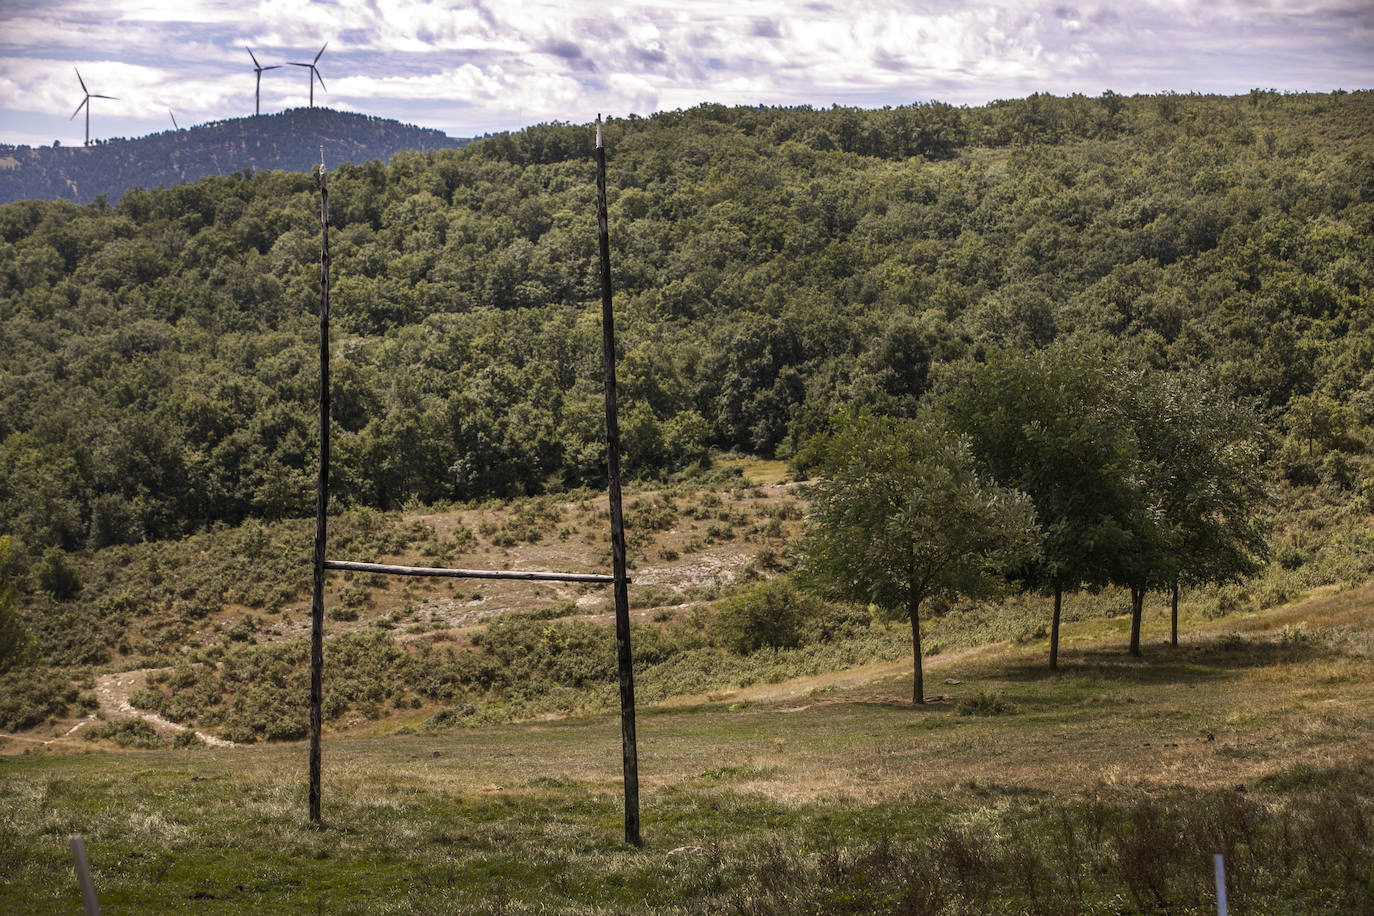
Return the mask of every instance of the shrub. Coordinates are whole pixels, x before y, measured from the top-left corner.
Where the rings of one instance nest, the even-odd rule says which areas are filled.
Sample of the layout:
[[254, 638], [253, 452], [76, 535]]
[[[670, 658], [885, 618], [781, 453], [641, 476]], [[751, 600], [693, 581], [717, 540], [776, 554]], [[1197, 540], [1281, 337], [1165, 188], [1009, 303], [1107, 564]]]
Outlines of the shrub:
[[868, 609], [859, 605], [841, 604], [826, 604], [820, 606], [819, 612], [806, 622], [804, 642], [809, 643], [823, 643], [856, 638], [868, 630], [872, 622], [872, 617]]
[[63, 550], [57, 547], [49, 547], [34, 567], [34, 573], [39, 589], [49, 594], [57, 600], [64, 601], [74, 597], [81, 591], [81, 583], [76, 569]]
[[370, 589], [360, 583], [359, 587], [342, 586], [339, 591], [339, 600], [344, 607], [354, 610], [372, 606], [373, 601]]
[[653, 608], [679, 604], [682, 599], [680, 594], [670, 588], [652, 585], [632, 587], [629, 591], [629, 605], [632, 609]]
[[747, 654], [762, 648], [791, 648], [801, 644], [807, 623], [820, 615], [820, 602], [799, 592], [786, 579], [780, 578], [761, 583], [736, 594], [723, 603], [714, 622], [715, 635], [724, 647], [739, 654]]
[[481, 640], [483, 651], [501, 661], [508, 693], [524, 697], [540, 695], [553, 685], [576, 688], [595, 682], [612, 683], [616, 676], [616, 654], [614, 650], [614, 633], [610, 628], [578, 621], [545, 622], [504, 618], [489, 625]]
[[9, 565], [11, 552], [9, 538], [0, 536], [0, 675], [13, 668], [23, 667], [33, 662], [37, 655], [37, 645], [18, 614], [15, 598], [15, 588], [6, 570]]
[[1262, 583], [1257, 591], [1256, 600], [1261, 610], [1286, 604], [1296, 596], [1296, 592], [1284, 581], [1271, 579]]
[[1224, 616], [1245, 606], [1249, 603], [1250, 597], [1244, 588], [1238, 585], [1225, 585], [1218, 588], [1216, 600], [1216, 616]]
[[131, 717], [118, 719], [93, 726], [83, 733], [84, 738], [89, 741], [110, 740], [122, 747], [134, 747], [148, 749], [162, 747], [169, 743], [146, 720]]
[[172, 741], [172, 745], [177, 748], [183, 748], [199, 746], [203, 746], [205, 743], [193, 729], [182, 729], [174, 734]]
[[1320, 482], [1320, 475], [1317, 463], [1294, 437], [1287, 437], [1279, 448], [1275, 457], [1275, 465], [1281, 478], [1295, 486], [1315, 485]]
[[980, 690], [976, 695], [960, 702], [956, 708], [956, 712], [962, 716], [994, 716], [1008, 714], [1015, 711], [1015, 707], [995, 692]]
[[536, 607], [527, 610], [511, 611], [506, 614], [507, 618], [517, 617], [532, 620], [552, 620], [576, 615], [579, 611], [577, 603], [573, 601], [565, 601]]
[[13, 672], [0, 676], [0, 727], [7, 731], [19, 731], [37, 726], [50, 717], [65, 716], [70, 704], [77, 702], [80, 693], [69, 677], [42, 669]]
[[1275, 559], [1284, 570], [1295, 570], [1307, 564], [1311, 559], [1310, 554], [1297, 544], [1290, 543], [1279, 548], [1275, 555]]
[[1329, 486], [1338, 491], [1349, 491], [1355, 486], [1355, 471], [1349, 457], [1345, 453], [1338, 451], [1332, 451], [1325, 456], [1322, 463], [1321, 476], [1324, 482]]

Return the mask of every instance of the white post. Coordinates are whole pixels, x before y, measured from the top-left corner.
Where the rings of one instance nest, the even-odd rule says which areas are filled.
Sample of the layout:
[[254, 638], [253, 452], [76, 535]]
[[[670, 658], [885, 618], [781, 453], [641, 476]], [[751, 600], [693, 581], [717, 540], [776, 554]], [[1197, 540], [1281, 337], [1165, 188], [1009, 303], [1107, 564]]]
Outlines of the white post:
[[1226, 892], [1224, 859], [1222, 853], [1214, 854], [1214, 867], [1217, 892], [1217, 904], [1219, 916], [1227, 916], [1228, 910]]
[[82, 896], [84, 909], [87, 916], [99, 916], [99, 910], [94, 886], [87, 859], [83, 837], [77, 833], [69, 836], [70, 845], [74, 859], [76, 873]]

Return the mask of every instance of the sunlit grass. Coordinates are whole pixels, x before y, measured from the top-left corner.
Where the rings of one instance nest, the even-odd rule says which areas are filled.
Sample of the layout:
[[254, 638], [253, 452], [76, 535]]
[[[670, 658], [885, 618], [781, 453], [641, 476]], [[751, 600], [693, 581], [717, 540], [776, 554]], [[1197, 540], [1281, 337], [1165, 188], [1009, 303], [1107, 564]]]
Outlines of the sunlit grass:
[[[1063, 671], [1046, 671], [1042, 646], [1027, 643], [929, 661], [943, 698], [912, 709], [903, 667], [868, 685], [815, 689], [775, 702], [741, 702], [733, 696], [681, 708], [646, 709], [638, 721], [645, 848], [621, 843], [619, 727], [613, 715], [465, 729], [444, 735], [330, 736], [325, 745], [324, 829], [310, 829], [305, 816], [305, 747], [297, 744], [244, 748], [12, 755], [0, 761], [0, 911], [69, 913], [79, 905], [64, 841], [72, 831], [86, 835], [105, 913], [194, 909], [198, 912], [636, 912], [815, 912], [892, 910], [910, 897], [931, 903], [913, 912], [1207, 912], [1210, 900], [1201, 850], [1228, 851], [1237, 874], [1233, 905], [1258, 913], [1282, 904], [1306, 912], [1344, 912], [1368, 890], [1369, 848], [1355, 838], [1374, 821], [1374, 764], [1368, 752], [1374, 659], [1346, 634], [1368, 632], [1373, 614], [1369, 589], [1330, 594], [1243, 620], [1193, 621], [1180, 648], [1149, 641], [1145, 661], [1131, 659], [1101, 620], [1069, 626], [1098, 635], [1065, 652]], [[959, 715], [960, 702], [983, 695], [1006, 704], [996, 715]]]
[[716, 459], [714, 467], [727, 470], [737, 469], [745, 481], [751, 485], [762, 486], [774, 485], [786, 482], [791, 479], [791, 472], [785, 461], [740, 457]]

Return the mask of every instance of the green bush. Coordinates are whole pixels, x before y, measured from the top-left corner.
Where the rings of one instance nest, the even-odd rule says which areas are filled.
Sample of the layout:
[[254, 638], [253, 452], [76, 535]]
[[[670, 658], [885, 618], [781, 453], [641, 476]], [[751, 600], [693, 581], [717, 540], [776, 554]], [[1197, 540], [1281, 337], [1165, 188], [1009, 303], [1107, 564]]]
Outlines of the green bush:
[[593, 682], [612, 683], [617, 673], [613, 629], [579, 621], [543, 622], [517, 619], [497, 621], [488, 626], [480, 641], [483, 651], [501, 661], [505, 671], [506, 693], [521, 697], [536, 695], [553, 686], [577, 688]]
[[872, 615], [866, 607], [848, 604], [822, 604], [818, 613], [808, 619], [805, 629], [805, 644], [824, 643], [857, 638], [867, 631], [872, 622]]
[[37, 669], [0, 675], [0, 726], [7, 731], [18, 731], [34, 727], [51, 717], [61, 717], [67, 714], [70, 705], [78, 701], [79, 691], [69, 674]]
[[993, 716], [1009, 714], [1015, 711], [1014, 705], [1006, 701], [998, 694], [992, 691], [980, 690], [976, 695], [960, 702], [955, 709], [960, 716]]
[[49, 547], [34, 567], [34, 575], [39, 589], [60, 601], [68, 600], [80, 593], [82, 587], [77, 570], [64, 551], [57, 547]]
[[629, 599], [629, 606], [633, 609], [654, 608], [679, 604], [682, 600], [681, 594], [670, 588], [652, 585], [630, 587], [628, 595]]
[[7, 571], [11, 561], [10, 542], [8, 536], [0, 536], [0, 674], [32, 663], [37, 658], [37, 645], [18, 614], [14, 584]]
[[802, 643], [808, 624], [821, 615], [822, 602], [798, 592], [784, 577], [760, 583], [736, 594], [722, 603], [713, 625], [714, 632], [721, 645], [733, 652], [743, 655], [765, 648], [775, 649], [796, 647]]
[[1335, 490], [1341, 492], [1353, 490], [1356, 479], [1355, 469], [1349, 456], [1340, 451], [1333, 451], [1325, 455], [1322, 462], [1321, 477], [1324, 483]]
[[83, 736], [87, 741], [110, 740], [122, 747], [132, 747], [150, 749], [166, 746], [170, 742], [161, 736], [149, 723], [142, 719], [129, 717], [115, 720], [93, 726], [83, 732]]

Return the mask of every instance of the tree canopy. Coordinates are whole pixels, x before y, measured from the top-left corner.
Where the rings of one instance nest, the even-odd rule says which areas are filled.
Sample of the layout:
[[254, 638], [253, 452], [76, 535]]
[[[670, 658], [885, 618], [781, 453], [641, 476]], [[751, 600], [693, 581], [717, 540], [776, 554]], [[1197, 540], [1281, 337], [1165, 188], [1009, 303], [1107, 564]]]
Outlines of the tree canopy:
[[[1135, 560], [1124, 567], [1123, 584], [1142, 590], [1146, 584], [1170, 589], [1172, 598], [1172, 642], [1177, 645], [1177, 603], [1180, 582], [1221, 584], [1259, 570], [1268, 554], [1266, 533], [1259, 512], [1268, 499], [1261, 457], [1261, 425], [1251, 408], [1221, 395], [1194, 379], [1142, 370], [1129, 375], [1120, 389], [1124, 410], [1136, 438], [1142, 504], [1132, 549]], [[1139, 654], [1141, 608], [1138, 599], [1132, 607], [1131, 652]]]
[[[877, 111], [710, 106], [606, 123], [627, 474], [647, 479], [677, 473], [716, 449], [786, 457], [846, 406], [904, 417], [989, 353], [1068, 340], [1252, 399], [1263, 421], [1341, 446], [1303, 418], [1304, 398], [1328, 397], [1357, 431], [1374, 416], [1366, 391], [1374, 374], [1374, 93], [1296, 95], [1058, 98], [1042, 95], [969, 109], [931, 103]], [[261, 170], [124, 194], [115, 204], [22, 201], [0, 206], [0, 514], [25, 554], [175, 536], [216, 523], [309, 514], [313, 459], [318, 228], [317, 186], [308, 174]], [[525, 494], [602, 483], [592, 139], [587, 126], [548, 124], [450, 149], [340, 165], [331, 172], [336, 504], [380, 507]], [[1317, 479], [1349, 471], [1295, 454], [1292, 472]]]
[[810, 446], [819, 481], [808, 489], [809, 503], [806, 532], [801, 550], [801, 569], [808, 582], [837, 597], [871, 603], [889, 617], [909, 620], [912, 630], [914, 704], [924, 702], [920, 621], [920, 607], [930, 601], [984, 594], [1001, 582], [1004, 570], [1028, 559], [1035, 551], [1036, 533], [1032, 502], [1020, 492], [1000, 487], [977, 472], [967, 440], [949, 431], [931, 414], [905, 419], [846, 413], [837, 418], [833, 431], [815, 438]]
[[1027, 584], [1054, 596], [1049, 667], [1056, 668], [1062, 593], [1084, 586], [1099, 587], [1110, 583], [1129, 541], [1135, 513], [1141, 511], [1143, 497], [1136, 472], [1138, 445], [1119, 408], [1117, 382], [1104, 362], [1065, 345], [1038, 352], [1000, 351], [976, 368], [954, 393], [949, 408], [954, 426], [969, 435], [980, 465], [1001, 481], [1031, 496], [1043, 534], [1038, 560], [1020, 573]]

